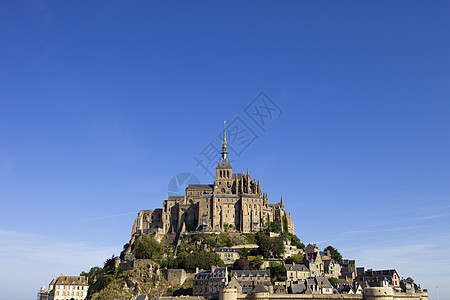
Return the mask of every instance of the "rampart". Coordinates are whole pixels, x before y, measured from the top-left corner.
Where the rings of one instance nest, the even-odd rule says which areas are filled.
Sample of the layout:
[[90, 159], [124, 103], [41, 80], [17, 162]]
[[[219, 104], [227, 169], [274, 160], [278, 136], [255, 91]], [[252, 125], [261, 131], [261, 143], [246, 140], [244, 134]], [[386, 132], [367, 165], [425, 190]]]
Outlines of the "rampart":
[[373, 288], [365, 288], [363, 294], [271, 294], [267, 293], [245, 294], [238, 294], [236, 289], [226, 288], [219, 294], [219, 300], [297, 300], [337, 300], [341, 299], [350, 300], [428, 300], [428, 292], [414, 293], [394, 293], [391, 287], [373, 287]]

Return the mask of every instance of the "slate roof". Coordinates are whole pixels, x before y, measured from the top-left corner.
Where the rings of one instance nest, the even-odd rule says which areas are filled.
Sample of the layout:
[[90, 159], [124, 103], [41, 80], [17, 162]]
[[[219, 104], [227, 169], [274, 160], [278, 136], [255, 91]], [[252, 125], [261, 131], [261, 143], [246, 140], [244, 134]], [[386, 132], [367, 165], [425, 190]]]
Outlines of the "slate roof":
[[189, 184], [188, 187], [188, 189], [194, 189], [192, 190], [199, 189], [207, 189], [209, 190], [214, 188], [214, 185], [210, 184]]
[[287, 271], [309, 271], [309, 269], [303, 264], [286, 264], [284, 265]]
[[218, 278], [218, 279], [222, 278], [226, 278], [226, 274], [227, 268], [225, 267], [218, 267], [213, 270], [215, 271], [207, 270], [201, 270], [197, 273], [195, 275], [195, 279], [209, 279]]
[[249, 277], [250, 275], [253, 277], [259, 276], [262, 277], [266, 276], [270, 277], [270, 270], [231, 270], [231, 275], [234, 276], [240, 277], [242, 276]]
[[228, 159], [228, 157], [224, 158], [222, 156], [218, 164], [217, 168], [220, 169], [227, 169], [231, 168], [231, 165]]
[[62, 285], [82, 285], [87, 286], [88, 284], [88, 283], [85, 276], [66, 276], [62, 275], [57, 278], [55, 284]]
[[304, 281], [300, 281], [296, 283], [293, 283], [291, 287], [292, 293], [293, 294], [300, 294], [305, 292], [306, 290], [306, 285]]
[[254, 294], [255, 293], [266, 293], [269, 291], [262, 285], [256, 285], [256, 287], [250, 292]]
[[239, 252], [239, 249], [235, 248], [221, 247], [219, 248], [215, 248], [215, 252]]
[[329, 281], [326, 277], [316, 277], [317, 285], [324, 288], [333, 288], [333, 287]]

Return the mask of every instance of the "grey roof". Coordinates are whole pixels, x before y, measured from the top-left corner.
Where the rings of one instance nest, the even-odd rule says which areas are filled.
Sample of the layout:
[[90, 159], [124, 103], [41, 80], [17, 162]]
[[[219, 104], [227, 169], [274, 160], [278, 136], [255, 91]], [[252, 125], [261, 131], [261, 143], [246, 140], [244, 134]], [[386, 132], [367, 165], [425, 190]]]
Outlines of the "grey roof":
[[291, 271], [309, 271], [309, 269], [303, 264], [286, 264], [284, 265], [286, 269], [286, 270]]
[[222, 156], [218, 164], [217, 168], [220, 169], [227, 169], [231, 168], [231, 165], [228, 159], [228, 157], [225, 158], [223, 157]]
[[256, 285], [256, 287], [250, 292], [253, 293], [266, 293], [269, 291], [262, 285]]
[[208, 184], [189, 184], [188, 187], [188, 189], [207, 189], [209, 190], [214, 188], [214, 185]]
[[292, 284], [291, 289], [293, 294], [300, 294], [305, 292], [306, 290], [306, 286], [304, 281], [300, 281], [296, 283], [294, 283]]
[[326, 277], [315, 277], [315, 278], [317, 282], [318, 286], [326, 288], [333, 288], [333, 287]]
[[145, 295], [138, 295], [136, 298], [136, 300], [146, 300], [149, 298]]
[[256, 276], [269, 276], [270, 278], [270, 270], [231, 270], [232, 277], [233, 276], [242, 276], [251, 276], [249, 275]]
[[216, 267], [213, 272], [210, 270], [201, 270], [197, 273], [195, 275], [195, 279], [207, 279], [218, 278], [222, 278], [226, 277], [226, 273], [227, 269], [226, 267]]
[[283, 294], [287, 293], [286, 287], [283, 285], [274, 285], [274, 287], [273, 292], [276, 293], [281, 294], [279, 293]]
[[215, 252], [239, 252], [239, 249], [235, 248], [223, 247], [219, 247], [221, 248], [215, 248]]
[[308, 285], [312, 286], [310, 285], [315, 285], [316, 283], [315, 277], [311, 277], [311, 278], [306, 279], [308, 284]]
[[217, 198], [241, 198], [237, 195], [233, 194], [215, 194], [213, 195]]

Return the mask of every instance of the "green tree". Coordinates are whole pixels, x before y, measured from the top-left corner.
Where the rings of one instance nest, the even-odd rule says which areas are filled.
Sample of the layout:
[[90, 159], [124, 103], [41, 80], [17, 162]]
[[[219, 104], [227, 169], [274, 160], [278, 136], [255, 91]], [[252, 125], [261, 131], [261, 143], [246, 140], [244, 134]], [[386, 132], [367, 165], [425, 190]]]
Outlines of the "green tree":
[[234, 244], [229, 235], [224, 233], [220, 233], [217, 239], [217, 245], [220, 247], [225, 247], [223, 246], [229, 247], [234, 246]]
[[154, 239], [154, 237], [148, 234], [144, 234], [144, 235], [139, 237], [136, 243], [135, 251], [136, 257], [153, 259], [161, 257], [162, 247], [160, 243]]
[[271, 253], [273, 257], [281, 257], [281, 256], [284, 252], [284, 242], [282, 238], [280, 237], [274, 237], [276, 238], [271, 238], [270, 245], [271, 243]]
[[297, 236], [293, 234], [290, 235], [291, 245], [293, 245], [297, 247], [297, 248], [305, 250], [305, 246]]
[[180, 253], [177, 257], [176, 262], [177, 260], [177, 267], [184, 269], [190, 269], [192, 270], [196, 268], [205, 269], [209, 269], [213, 266], [220, 266], [220, 267], [224, 266], [224, 262], [220, 258], [218, 254], [211, 252], [197, 251], [189, 254], [185, 252]]
[[256, 241], [258, 246], [258, 250], [259, 254], [263, 256], [265, 258], [269, 258], [271, 254], [271, 246], [272, 248], [270, 237], [265, 234], [265, 233], [261, 231], [262, 232], [258, 232], [256, 236]]
[[233, 264], [233, 269], [238, 270], [248, 270], [250, 267], [250, 262], [249, 260], [244, 258], [239, 258], [241, 259], [237, 259]]
[[260, 257], [262, 256], [258, 256], [254, 257], [250, 262], [250, 268], [256, 270], [260, 270], [262, 265], [264, 262], [262, 258]]
[[270, 264], [269, 271], [270, 269], [271, 279], [272, 283], [276, 281], [286, 281], [287, 279], [287, 275], [285, 267], [279, 263], [271, 262]]
[[338, 283], [338, 279], [334, 277], [332, 277], [328, 278], [329, 281], [333, 286], [337, 284]]
[[304, 257], [302, 253], [298, 253], [286, 259], [285, 262], [289, 264], [292, 264], [293, 262], [297, 264], [302, 264], [303, 262]]
[[279, 223], [275, 222], [270, 222], [268, 228], [270, 232], [279, 233], [281, 232], [281, 227]]
[[276, 257], [280, 257], [284, 252], [284, 241], [282, 237], [277, 237], [271, 238], [263, 232], [262, 231], [257, 233], [256, 237], [258, 248], [258, 253], [264, 257], [265, 258]]
[[288, 227], [288, 223], [286, 215], [284, 215], [282, 219], [283, 228], [283, 232], [287, 233], [289, 232]]
[[337, 249], [336, 249], [330, 245], [323, 250], [325, 251], [329, 250], [332, 258], [336, 261], [340, 263], [342, 263], [342, 256]]

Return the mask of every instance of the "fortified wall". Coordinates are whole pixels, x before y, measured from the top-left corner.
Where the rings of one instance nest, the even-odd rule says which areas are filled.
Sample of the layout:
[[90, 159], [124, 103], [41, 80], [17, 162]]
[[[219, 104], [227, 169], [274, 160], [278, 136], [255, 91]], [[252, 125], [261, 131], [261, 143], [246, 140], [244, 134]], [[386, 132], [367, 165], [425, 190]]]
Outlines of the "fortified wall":
[[340, 299], [351, 300], [428, 300], [428, 292], [414, 293], [394, 293], [391, 287], [371, 287], [369, 288], [365, 288], [363, 294], [269, 294], [268, 292], [264, 292], [251, 294], [238, 294], [236, 289], [226, 288], [221, 291], [219, 295], [219, 300], [294, 300], [299, 299], [304, 300], [336, 300]]

